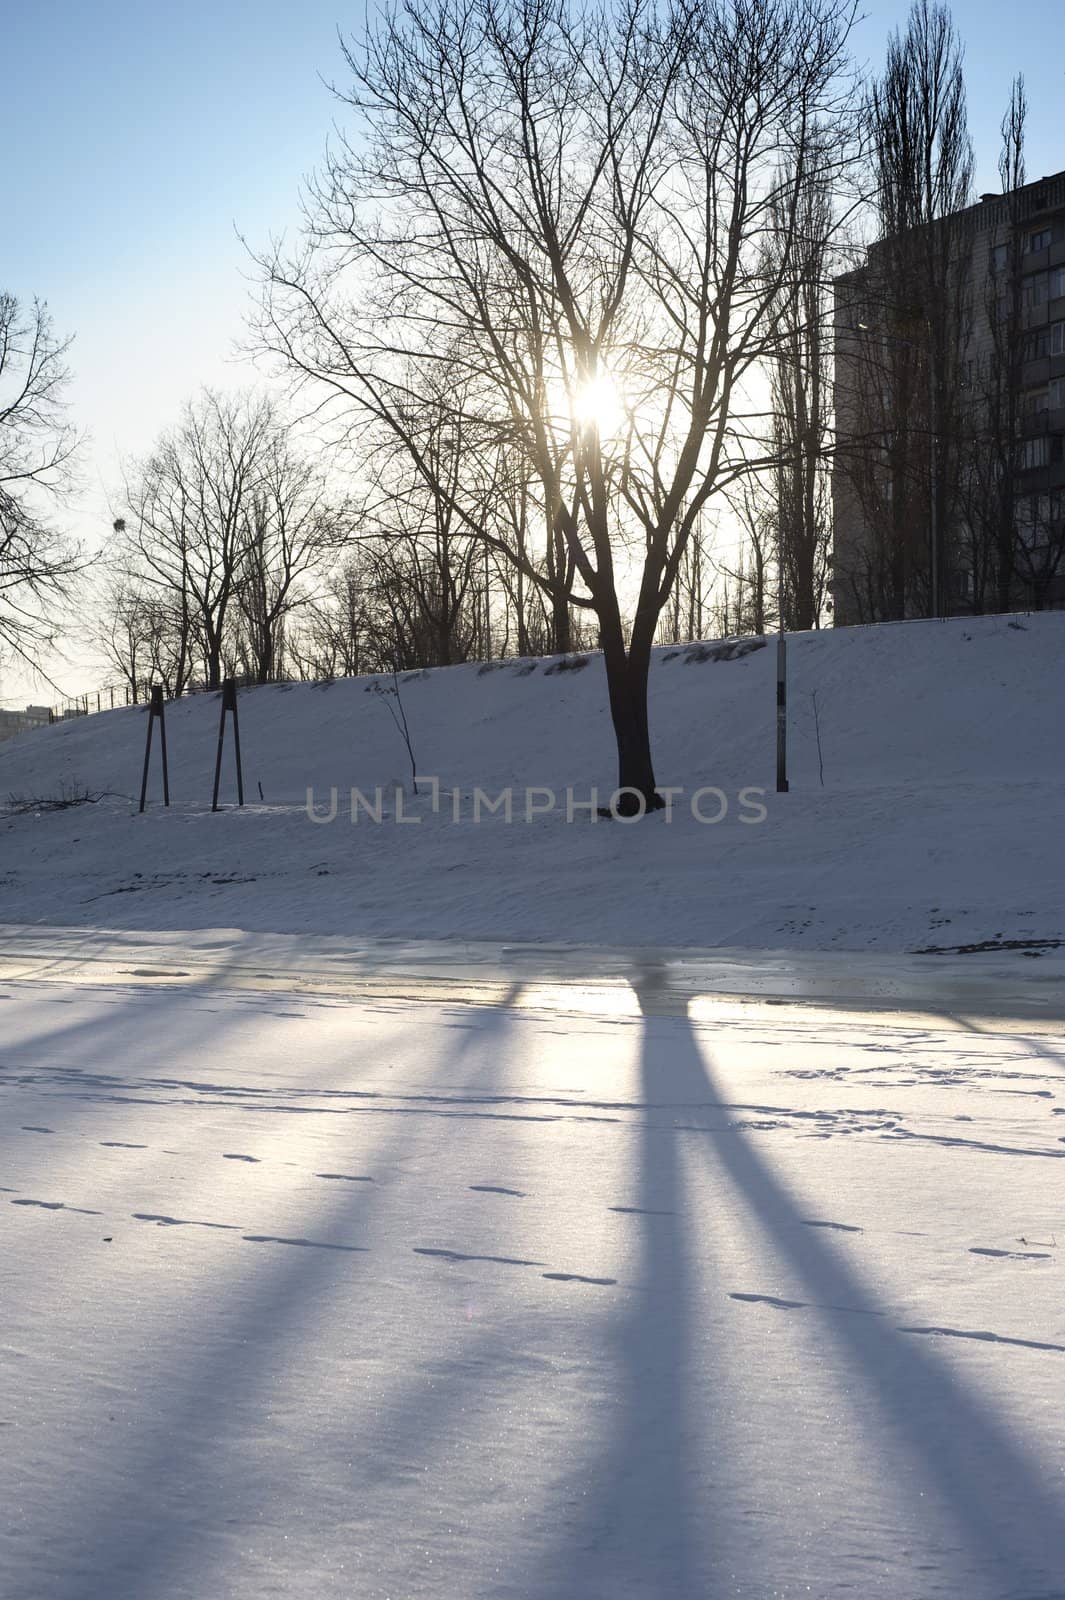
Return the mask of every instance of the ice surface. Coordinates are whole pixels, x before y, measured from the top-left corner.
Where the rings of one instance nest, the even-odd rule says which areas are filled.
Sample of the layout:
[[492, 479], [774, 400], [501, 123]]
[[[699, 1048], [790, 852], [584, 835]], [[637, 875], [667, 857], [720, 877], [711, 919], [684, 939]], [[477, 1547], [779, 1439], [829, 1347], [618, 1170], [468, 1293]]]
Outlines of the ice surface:
[[23, 1600], [257, 1600], [264, 1595], [332, 1600], [694, 1600], [805, 1595], [1033, 1600], [1058, 1593], [1065, 1562], [1063, 1098], [1062, 1038], [969, 1015], [915, 1020], [755, 1003], [688, 1015], [663, 1001], [663, 974], [650, 964], [629, 985], [633, 1005], [607, 1014], [519, 1003], [479, 1006], [151, 981], [78, 983], [6, 978], [0, 985], [0, 1258], [4, 1311], [0, 1407], [0, 1594]]

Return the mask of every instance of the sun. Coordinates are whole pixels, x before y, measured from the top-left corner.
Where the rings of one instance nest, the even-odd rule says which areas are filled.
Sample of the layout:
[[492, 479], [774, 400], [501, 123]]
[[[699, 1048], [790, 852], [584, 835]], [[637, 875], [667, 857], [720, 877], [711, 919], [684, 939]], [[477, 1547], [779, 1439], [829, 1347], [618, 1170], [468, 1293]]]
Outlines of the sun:
[[601, 437], [609, 437], [620, 431], [626, 416], [624, 397], [619, 385], [609, 373], [599, 372], [577, 385], [572, 398], [572, 414], [575, 425], [580, 429], [594, 431]]

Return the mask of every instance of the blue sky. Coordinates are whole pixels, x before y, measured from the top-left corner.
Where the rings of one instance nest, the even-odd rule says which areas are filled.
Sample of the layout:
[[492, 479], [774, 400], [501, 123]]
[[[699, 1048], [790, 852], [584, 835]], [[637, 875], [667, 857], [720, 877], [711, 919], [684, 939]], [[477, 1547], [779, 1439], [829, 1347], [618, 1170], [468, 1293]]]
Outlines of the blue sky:
[[[21, 295], [47, 297], [59, 328], [76, 334], [71, 397], [75, 418], [92, 435], [84, 466], [84, 494], [70, 514], [79, 533], [90, 539], [107, 526], [107, 488], [114, 486], [121, 456], [145, 449], [199, 383], [246, 383], [254, 374], [234, 361], [232, 347], [248, 305], [247, 261], [235, 231], [257, 244], [296, 222], [299, 180], [318, 162], [337, 107], [324, 83], [342, 71], [336, 30], [357, 31], [364, 8], [328, 0], [30, 0], [9, 12], [4, 29], [4, 90], [0, 109], [5, 163], [0, 254], [0, 286]], [[1032, 177], [1065, 168], [1065, 25], [1059, 3], [1023, 0], [1008, 6], [977, 0], [953, 8], [966, 44], [970, 123], [977, 147], [977, 190], [997, 188], [998, 125], [1015, 71], [1024, 71], [1031, 103], [1028, 164]], [[858, 56], [878, 71], [888, 31], [905, 19], [907, 7], [873, 0], [858, 31]], [[75, 644], [49, 670], [68, 693], [94, 687], [103, 674]], [[0, 679], [0, 701], [21, 698], [34, 686], [10, 671]]]

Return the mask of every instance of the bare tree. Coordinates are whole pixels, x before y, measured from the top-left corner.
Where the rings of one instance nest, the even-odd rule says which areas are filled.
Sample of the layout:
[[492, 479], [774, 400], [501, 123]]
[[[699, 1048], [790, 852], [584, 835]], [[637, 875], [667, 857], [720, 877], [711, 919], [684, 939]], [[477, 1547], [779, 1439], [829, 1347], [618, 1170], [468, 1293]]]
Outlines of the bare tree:
[[711, 614], [711, 599], [715, 578], [715, 570], [711, 557], [713, 545], [712, 530], [702, 526], [693, 529], [679, 566], [669, 605], [663, 615], [664, 626], [660, 627], [659, 636], [662, 642], [671, 643], [687, 642], [704, 638]]
[[297, 454], [282, 431], [275, 427], [264, 440], [250, 500], [243, 508], [244, 532], [236, 588], [237, 616], [235, 653], [258, 683], [273, 681], [282, 672], [286, 630], [299, 612], [315, 604], [327, 561], [352, 534], [352, 509], [336, 500], [322, 468]]
[[1062, 492], [1058, 490], [1020, 496], [1016, 502], [1014, 526], [1014, 569], [1019, 576], [1032, 609], [1039, 611], [1045, 608], [1054, 591], [1059, 574], [1065, 573], [1065, 523], [1063, 517]]
[[52, 526], [48, 512], [66, 488], [78, 438], [65, 413], [64, 393], [69, 377], [65, 359], [71, 343], [56, 337], [47, 307], [38, 302], [25, 310], [14, 296], [0, 292], [0, 644], [32, 665], [56, 631], [57, 603], [68, 595], [70, 582], [83, 566], [78, 548]]
[[[626, 810], [658, 805], [648, 726], [647, 683], [652, 642], [694, 530], [710, 499], [753, 467], [744, 386], [774, 343], [781, 284], [795, 271], [791, 237], [813, 129], [833, 126], [835, 164], [849, 159], [850, 86], [844, 79], [852, 0], [710, 0], [704, 4], [511, 0], [407, 0], [345, 53], [356, 129], [334, 147], [308, 198], [309, 228], [302, 254], [268, 256], [260, 337], [301, 378], [327, 387], [354, 428], [368, 418], [406, 438], [405, 409], [434, 393], [433, 368], [443, 360], [462, 373], [459, 407], [472, 440], [459, 484], [445, 491], [460, 522], [544, 592], [561, 623], [572, 607], [594, 614], [604, 658]], [[485, 518], [485, 485], [497, 479], [497, 452], [519, 459], [538, 496], [548, 534], [545, 571]], [[783, 247], [768, 268], [762, 237], [783, 218]], [[415, 444], [410, 457], [437, 492], [432, 465]]]
[[356, 675], [380, 670], [385, 661], [376, 648], [378, 629], [367, 587], [360, 553], [356, 549], [329, 575], [313, 606], [301, 612], [288, 643], [289, 656], [300, 676], [317, 680]]
[[[771, 364], [772, 454], [777, 458], [773, 470], [779, 602], [784, 628], [804, 631], [819, 626], [825, 601], [831, 552], [831, 487], [829, 471], [832, 430], [830, 359], [826, 333], [829, 317], [828, 289], [836, 260], [832, 245], [836, 232], [833, 197], [824, 173], [824, 154], [814, 142], [804, 180], [799, 190], [794, 237], [795, 272], [785, 282], [781, 298], [778, 347]], [[789, 237], [788, 218], [781, 218], [785, 240]], [[780, 248], [772, 237], [769, 249]]]
[[361, 518], [367, 564], [374, 572], [374, 587], [392, 617], [397, 666], [445, 666], [467, 660], [483, 636], [482, 611], [487, 612], [482, 547], [456, 509], [470, 443], [461, 405], [456, 408], [454, 393], [439, 392], [405, 407], [401, 420], [402, 432], [381, 429], [379, 445], [367, 464], [374, 482]]
[[332, 557], [351, 534], [352, 512], [331, 490], [323, 467], [298, 452], [270, 399], [252, 394], [225, 397], [205, 391], [130, 475], [126, 487], [127, 514], [115, 521], [112, 557], [122, 568], [103, 609], [104, 646], [127, 678], [146, 660], [154, 677], [178, 694], [199, 674], [207, 687], [218, 687], [224, 671], [239, 667], [260, 683], [274, 680], [283, 669], [286, 637], [295, 615], [315, 603]]
[[[988, 348], [977, 361], [972, 395], [973, 409], [972, 449], [966, 486], [965, 521], [973, 583], [973, 610], [1010, 609], [1017, 571], [1041, 545], [1037, 537], [1020, 543], [1018, 485], [1020, 481], [1024, 327], [1023, 288], [1023, 237], [1018, 193], [1026, 181], [1024, 148], [1027, 105], [1023, 77], [1017, 76], [1012, 86], [1009, 107], [1002, 121], [999, 172], [1003, 193], [1000, 218], [989, 243], [984, 292], [985, 313], [990, 335]], [[1035, 535], [1039, 518], [1035, 515], [1027, 532]]]
[[170, 686], [159, 670], [161, 659], [173, 635], [156, 595], [134, 580], [114, 576], [107, 583], [97, 603], [96, 623], [91, 638], [110, 666], [117, 671], [133, 703], [138, 703], [147, 684], [156, 680]]
[[723, 580], [718, 600], [718, 615], [721, 632], [763, 634], [770, 619], [770, 582], [774, 561], [779, 565], [780, 541], [780, 495], [768, 489], [765, 481], [745, 480], [730, 494], [729, 499], [740, 541], [733, 559], [716, 563], [719, 578]]
[[969, 255], [966, 208], [972, 191], [973, 157], [968, 133], [961, 45], [946, 7], [914, 0], [905, 33], [892, 34], [884, 76], [873, 87], [871, 114], [878, 239], [845, 313], [864, 336], [848, 351], [842, 382], [855, 426], [848, 451], [840, 457], [868, 533], [848, 569], [836, 572], [836, 580], [849, 586], [864, 621], [948, 610], [951, 558], [948, 534], [959, 509], [968, 409], [960, 370], [972, 307], [965, 267]]

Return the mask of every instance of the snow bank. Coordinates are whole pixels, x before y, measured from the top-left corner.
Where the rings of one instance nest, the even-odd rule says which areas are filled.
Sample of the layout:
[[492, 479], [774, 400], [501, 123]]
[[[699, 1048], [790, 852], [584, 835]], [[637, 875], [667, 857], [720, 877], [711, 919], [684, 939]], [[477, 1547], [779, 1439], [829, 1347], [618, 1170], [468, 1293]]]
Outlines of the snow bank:
[[[420, 774], [439, 780], [412, 797], [405, 747], [374, 679], [247, 690], [240, 705], [247, 808], [210, 814], [219, 697], [202, 696], [167, 707], [173, 805], [164, 812], [154, 760], [149, 813], [135, 814], [146, 723], [143, 707], [109, 712], [21, 736], [0, 746], [0, 797], [48, 799], [80, 785], [104, 796], [92, 805], [11, 812], [0, 823], [0, 921], [139, 929], [232, 927], [264, 932], [576, 940], [634, 944], [902, 950], [1016, 942], [1038, 953], [1065, 936], [1060, 890], [1065, 748], [1061, 737], [1065, 614], [906, 624], [790, 636], [790, 794], [775, 796], [775, 649], [660, 649], [652, 666], [651, 711], [659, 784], [680, 788], [672, 810], [630, 825], [593, 818], [580, 802], [610, 797], [615, 766], [601, 659], [560, 671], [558, 661], [472, 665], [407, 676], [400, 686]], [[373, 800], [383, 785], [381, 821], [350, 820], [350, 788]], [[512, 820], [474, 808], [477, 788], [493, 801], [511, 789]], [[337, 819], [317, 824], [307, 814], [308, 789], [325, 817], [337, 790]], [[232, 748], [226, 745], [225, 799], [232, 799]], [[406, 783], [401, 822], [391, 791]]]

